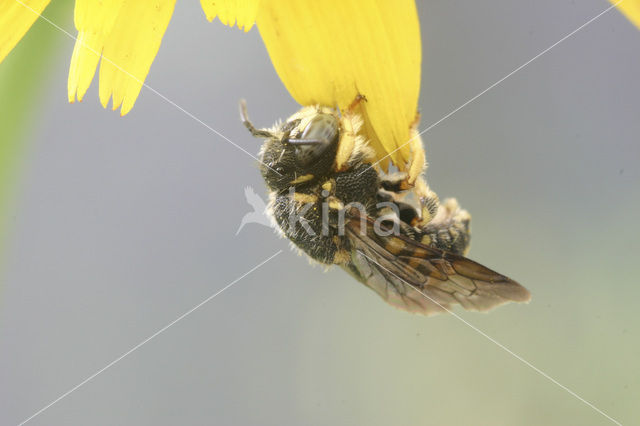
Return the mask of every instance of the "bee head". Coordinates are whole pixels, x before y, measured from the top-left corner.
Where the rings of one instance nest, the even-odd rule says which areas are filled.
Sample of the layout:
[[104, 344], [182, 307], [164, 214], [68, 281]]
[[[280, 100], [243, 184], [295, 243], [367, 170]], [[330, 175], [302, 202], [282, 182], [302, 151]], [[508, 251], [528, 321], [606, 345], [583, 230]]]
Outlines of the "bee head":
[[245, 104], [241, 101], [241, 112], [243, 123], [254, 136], [265, 139], [260, 154], [260, 167], [263, 178], [270, 189], [278, 191], [285, 190], [292, 186], [301, 185], [320, 179], [328, 174], [332, 169], [336, 154], [339, 137], [339, 124], [338, 119], [334, 114], [320, 111], [317, 107], [306, 107], [292, 116], [285, 122], [271, 129], [256, 129], [248, 118]]

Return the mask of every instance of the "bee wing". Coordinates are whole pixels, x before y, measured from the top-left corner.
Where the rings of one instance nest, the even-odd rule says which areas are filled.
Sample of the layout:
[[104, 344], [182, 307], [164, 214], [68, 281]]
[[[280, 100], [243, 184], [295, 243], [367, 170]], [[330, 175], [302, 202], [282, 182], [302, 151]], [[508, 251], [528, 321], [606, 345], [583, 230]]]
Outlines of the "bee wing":
[[375, 232], [374, 223], [370, 217], [363, 217], [363, 225], [357, 217], [347, 221], [345, 229], [352, 246], [351, 262], [344, 267], [363, 283], [375, 291], [386, 301], [392, 305], [411, 312], [428, 315], [449, 311], [452, 305], [459, 304], [465, 309], [476, 311], [486, 311], [508, 302], [529, 302], [531, 293], [516, 282], [465, 257], [427, 246], [402, 235], [381, 236], [379, 232]]

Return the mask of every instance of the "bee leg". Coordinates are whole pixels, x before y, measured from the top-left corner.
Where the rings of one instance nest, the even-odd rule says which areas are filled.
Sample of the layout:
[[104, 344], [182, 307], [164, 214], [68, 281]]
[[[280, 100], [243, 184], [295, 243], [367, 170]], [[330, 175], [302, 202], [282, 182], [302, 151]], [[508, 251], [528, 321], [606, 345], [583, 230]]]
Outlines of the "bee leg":
[[389, 193], [379, 191], [377, 199], [378, 201], [378, 215], [391, 214], [396, 217], [401, 221], [411, 226], [416, 226], [419, 222], [420, 217], [418, 212], [414, 206], [408, 203], [394, 199]]
[[420, 202], [419, 213], [416, 212], [415, 216], [405, 222], [418, 227], [425, 226], [432, 221], [437, 213], [440, 204], [437, 194], [430, 189], [422, 176], [416, 179], [414, 183], [410, 184], [408, 180], [408, 174], [404, 172], [399, 172], [381, 178], [381, 185], [382, 189], [378, 192], [378, 198], [386, 200], [390, 198], [399, 206], [401, 211], [409, 209], [404, 209], [399, 204], [406, 204], [401, 201], [403, 192], [411, 188], [415, 188], [414, 192]]
[[424, 227], [433, 220], [438, 212], [440, 204], [439, 198], [435, 192], [430, 189], [423, 178], [424, 177], [419, 177], [415, 183], [415, 192], [420, 202], [421, 214], [420, 220], [417, 226], [420, 227]]
[[418, 212], [412, 205], [394, 199], [391, 194], [381, 190], [378, 193], [378, 200], [382, 200], [377, 205], [377, 217], [387, 217], [380, 223], [392, 229], [396, 224], [403, 235], [408, 236], [415, 239], [418, 231], [414, 226], [419, 218]]
[[437, 214], [432, 221], [425, 225], [418, 227], [420, 233], [416, 235], [415, 239], [426, 245], [458, 254], [463, 255], [468, 251], [470, 239], [470, 224], [471, 216], [466, 210], [462, 210], [455, 199], [447, 199], [439, 206]]
[[352, 102], [348, 107], [347, 110], [349, 111], [353, 111], [358, 107], [361, 102], [367, 102], [367, 100], [366, 96], [359, 93], [358, 93]]
[[424, 147], [419, 130], [420, 113], [418, 111], [413, 122], [410, 126], [410, 136], [409, 143], [411, 154], [411, 159], [408, 165], [408, 176], [407, 180], [411, 185], [422, 179], [427, 167], [426, 155], [424, 149]]
[[385, 176], [381, 178], [381, 185], [383, 189], [393, 192], [398, 193], [411, 189], [414, 186], [408, 183], [408, 176], [406, 172], [398, 172]]

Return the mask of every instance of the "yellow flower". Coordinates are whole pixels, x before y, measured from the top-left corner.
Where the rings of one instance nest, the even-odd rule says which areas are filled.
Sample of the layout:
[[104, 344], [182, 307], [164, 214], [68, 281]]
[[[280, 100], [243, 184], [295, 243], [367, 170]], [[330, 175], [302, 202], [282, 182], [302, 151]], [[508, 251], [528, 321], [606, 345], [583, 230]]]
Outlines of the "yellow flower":
[[364, 132], [379, 158], [390, 152], [395, 164], [402, 168], [409, 159], [411, 145], [407, 143], [412, 125], [416, 119], [420, 81], [421, 59], [421, 43], [418, 19], [414, 0], [337, 0], [309, 1], [273, 0], [261, 5], [257, 17], [257, 25], [275, 68], [291, 95], [302, 105], [317, 104], [346, 108], [358, 94], [364, 95], [368, 101], [358, 104], [365, 119]]
[[613, 4], [617, 5], [617, 6], [621, 11], [636, 27], [640, 28], [640, 0], [608, 0]]
[[[368, 99], [358, 106], [365, 122], [363, 131], [381, 160], [388, 154], [397, 167], [404, 169], [411, 155], [411, 126], [415, 123], [420, 80], [421, 49], [419, 27], [414, 0], [200, 0], [203, 10], [210, 21], [217, 17], [226, 25], [235, 25], [247, 31], [256, 23], [277, 72], [292, 96], [302, 105], [317, 104], [346, 108], [359, 93]], [[76, 0], [74, 19], [78, 34], [70, 65], [68, 86], [69, 102], [82, 99], [92, 80], [99, 61], [99, 98], [105, 108], [111, 98], [114, 110], [120, 108], [122, 115], [127, 114], [135, 103], [173, 12], [175, 0]], [[12, 49], [47, 5], [50, 0], [0, 0], [0, 63]], [[636, 25], [640, 27], [640, 0], [610, 0]]]
[[22, 3], [14, 0], [0, 0], [0, 62], [2, 62], [7, 55], [26, 33], [38, 16], [48, 4], [50, 0], [22, 0]]
[[138, 1], [112, 0], [76, 0], [74, 19], [78, 34], [71, 61], [68, 84], [69, 101], [74, 102], [75, 98], [82, 99], [94, 75], [101, 54], [99, 82], [99, 95], [102, 105], [106, 107], [111, 97], [114, 110], [120, 107], [122, 116], [129, 112], [138, 96], [144, 80], [157, 53], [163, 36], [174, 10], [175, 0]]
[[[319, 104], [347, 108], [359, 94], [368, 100], [357, 105], [365, 121], [364, 132], [380, 159], [388, 153], [401, 169], [409, 159], [411, 143], [407, 145], [416, 116], [420, 79], [421, 49], [419, 26], [414, 0], [327, 0], [319, 1], [297, 0], [200, 0], [209, 21], [217, 17], [226, 25], [235, 25], [247, 31], [256, 23], [275, 67], [284, 84], [294, 98], [302, 105]], [[71, 61], [68, 84], [69, 101], [82, 100], [94, 76], [99, 62], [99, 98], [105, 108], [111, 98], [114, 110], [120, 108], [122, 115], [127, 114], [133, 106], [156, 54], [174, 9], [175, 0], [76, 0], [74, 21], [78, 34]], [[48, 0], [0, 0], [0, 61], [6, 56], [48, 4]]]

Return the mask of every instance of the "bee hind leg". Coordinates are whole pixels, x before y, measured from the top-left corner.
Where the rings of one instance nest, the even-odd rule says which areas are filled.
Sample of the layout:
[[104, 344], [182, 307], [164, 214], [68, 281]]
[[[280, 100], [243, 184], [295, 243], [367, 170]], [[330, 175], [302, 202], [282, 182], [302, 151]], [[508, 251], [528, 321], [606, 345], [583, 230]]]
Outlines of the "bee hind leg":
[[391, 199], [402, 208], [406, 203], [402, 201], [409, 189], [414, 188], [413, 194], [417, 199], [419, 206], [412, 220], [406, 222], [413, 226], [421, 227], [425, 226], [434, 219], [438, 211], [440, 203], [437, 194], [430, 189], [421, 175], [414, 183], [409, 183], [409, 175], [405, 172], [399, 172], [387, 176], [381, 177], [381, 191], [379, 191], [379, 199], [386, 197], [383, 201], [387, 201]]
[[[470, 240], [470, 214], [461, 208], [455, 198], [447, 199], [441, 204], [437, 194], [429, 188], [423, 176], [419, 176], [413, 184], [409, 183], [409, 175], [404, 172], [399, 172], [381, 178], [381, 188], [378, 192], [378, 200], [395, 203], [398, 218], [403, 226], [403, 233], [418, 241], [429, 246], [458, 254], [464, 254], [468, 251]], [[417, 210], [413, 205], [403, 201], [406, 191], [411, 189], [419, 204]]]

